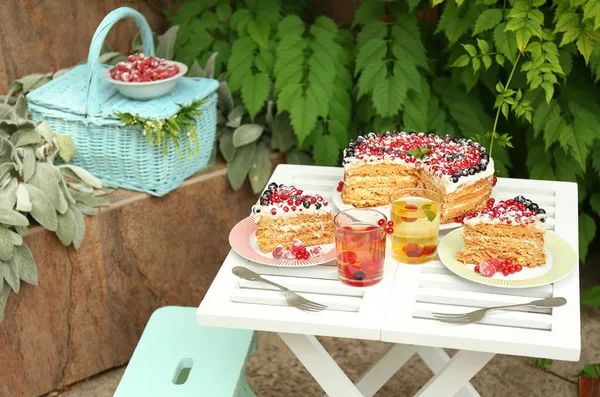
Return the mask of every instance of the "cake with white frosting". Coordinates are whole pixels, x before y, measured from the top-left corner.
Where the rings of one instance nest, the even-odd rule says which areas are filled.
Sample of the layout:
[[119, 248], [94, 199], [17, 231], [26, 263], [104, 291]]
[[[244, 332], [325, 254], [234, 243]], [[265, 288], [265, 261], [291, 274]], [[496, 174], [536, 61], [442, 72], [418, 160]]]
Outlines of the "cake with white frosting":
[[329, 202], [319, 195], [310, 195], [295, 187], [271, 182], [262, 194], [257, 205], [253, 206], [252, 212], [257, 225], [256, 237], [258, 245], [263, 252], [272, 252], [279, 244], [287, 250], [291, 250], [293, 239], [299, 239], [308, 247], [333, 243], [334, 239], [334, 230], [333, 215]]
[[546, 211], [537, 204], [522, 196], [518, 196], [513, 199], [499, 202], [495, 205], [494, 199], [490, 199], [485, 208], [479, 212], [465, 216], [464, 221], [464, 251], [457, 253], [457, 260], [467, 264], [477, 264], [490, 258], [494, 258], [501, 262], [509, 259], [514, 263], [527, 267], [535, 267], [546, 262], [546, 256], [544, 249], [545, 223], [547, 219]]
[[494, 163], [483, 146], [471, 140], [449, 136], [441, 137], [433, 134], [397, 132], [387, 132], [380, 135], [372, 133], [352, 141], [344, 151], [344, 182], [342, 190], [342, 199], [344, 203], [359, 207], [374, 207], [388, 204], [390, 194], [399, 189], [420, 187], [435, 191], [443, 197], [441, 216], [441, 223], [453, 222], [457, 218], [484, 208], [490, 196], [494, 180]]

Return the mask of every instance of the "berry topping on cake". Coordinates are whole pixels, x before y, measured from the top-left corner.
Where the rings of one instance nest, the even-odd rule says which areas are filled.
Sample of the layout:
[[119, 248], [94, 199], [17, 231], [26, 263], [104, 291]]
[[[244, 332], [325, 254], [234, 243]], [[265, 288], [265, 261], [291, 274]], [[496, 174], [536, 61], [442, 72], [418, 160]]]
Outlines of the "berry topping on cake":
[[289, 214], [295, 214], [302, 210], [302, 206], [306, 209], [310, 209], [313, 213], [330, 212], [327, 208], [328, 203], [321, 195], [309, 195], [298, 189], [294, 186], [289, 186], [272, 182], [267, 187], [261, 195], [258, 201], [258, 205], [253, 206], [252, 212], [255, 218], [270, 214], [273, 216], [283, 216]]
[[[351, 141], [344, 153], [344, 165], [353, 164], [359, 165], [385, 162], [411, 164], [417, 168], [425, 168], [438, 177], [445, 177], [453, 183], [458, 183], [461, 178], [469, 177], [487, 170], [490, 160], [489, 156], [485, 148], [469, 139], [448, 136], [442, 137], [431, 134], [426, 135], [423, 133], [387, 132], [380, 135], [370, 133], [366, 136], [360, 136]], [[338, 185], [338, 191], [342, 190], [343, 185]]]
[[476, 213], [465, 215], [463, 219], [463, 223], [467, 223], [474, 224], [482, 222], [487, 223], [496, 223], [517, 226], [530, 226], [537, 229], [543, 230], [547, 218], [545, 210], [541, 209], [538, 204], [520, 195], [513, 199], [503, 200], [496, 203], [494, 199], [489, 199], [486, 208]]
[[283, 246], [281, 245], [277, 245], [277, 247], [273, 250], [272, 254], [275, 259], [280, 259], [284, 258], [286, 252]]

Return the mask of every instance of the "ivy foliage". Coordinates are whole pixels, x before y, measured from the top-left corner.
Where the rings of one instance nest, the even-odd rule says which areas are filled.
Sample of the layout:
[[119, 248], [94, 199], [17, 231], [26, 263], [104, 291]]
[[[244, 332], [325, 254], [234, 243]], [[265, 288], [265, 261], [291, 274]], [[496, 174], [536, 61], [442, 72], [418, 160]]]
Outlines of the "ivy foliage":
[[[284, 0], [191, 0], [169, 14], [172, 23], [180, 25], [175, 42], [175, 58], [192, 66], [218, 52], [215, 69], [221, 80], [227, 80], [237, 102], [222, 125], [221, 152], [236, 170], [230, 179], [237, 188], [255, 167], [266, 170], [266, 156], [272, 151], [286, 152], [287, 162], [337, 165], [349, 138], [371, 131], [412, 130], [454, 135], [475, 139], [490, 149], [498, 175], [578, 182], [579, 190], [580, 258], [584, 261], [600, 215], [600, 156], [591, 155], [600, 151], [600, 92], [595, 84], [600, 78], [600, 7], [597, 0], [362, 0], [357, 6], [351, 26], [343, 26], [314, 10], [313, 2]], [[242, 123], [232, 128], [230, 117]], [[239, 129], [243, 123], [260, 126]], [[260, 190], [261, 177], [252, 186]]]

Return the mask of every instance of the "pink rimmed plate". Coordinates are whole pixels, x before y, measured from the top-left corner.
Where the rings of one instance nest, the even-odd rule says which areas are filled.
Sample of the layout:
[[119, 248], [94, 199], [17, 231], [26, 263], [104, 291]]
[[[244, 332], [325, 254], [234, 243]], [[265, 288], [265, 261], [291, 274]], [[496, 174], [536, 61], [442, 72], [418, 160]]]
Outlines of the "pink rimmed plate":
[[312, 257], [306, 260], [275, 259], [271, 253], [264, 253], [257, 244], [256, 236], [257, 224], [251, 215], [234, 226], [229, 235], [229, 242], [233, 250], [242, 257], [251, 261], [265, 265], [283, 267], [304, 267], [320, 265], [336, 259], [335, 243], [321, 245], [324, 253], [317, 257]]

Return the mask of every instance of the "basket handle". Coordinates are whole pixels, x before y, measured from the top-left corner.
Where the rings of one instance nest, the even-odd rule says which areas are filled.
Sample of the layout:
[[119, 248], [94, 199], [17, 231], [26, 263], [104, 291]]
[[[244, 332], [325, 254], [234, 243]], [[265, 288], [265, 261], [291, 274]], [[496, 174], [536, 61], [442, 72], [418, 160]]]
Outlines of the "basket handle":
[[120, 7], [109, 13], [102, 21], [96, 30], [92, 39], [90, 46], [87, 63], [88, 67], [88, 77], [87, 106], [86, 104], [87, 115], [96, 115], [100, 112], [97, 92], [102, 75], [99, 69], [99, 60], [101, 49], [108, 33], [115, 23], [124, 18], [128, 17], [133, 19], [137, 25], [140, 31], [145, 55], [154, 55], [154, 46], [152, 30], [144, 17], [140, 12], [128, 7]]

